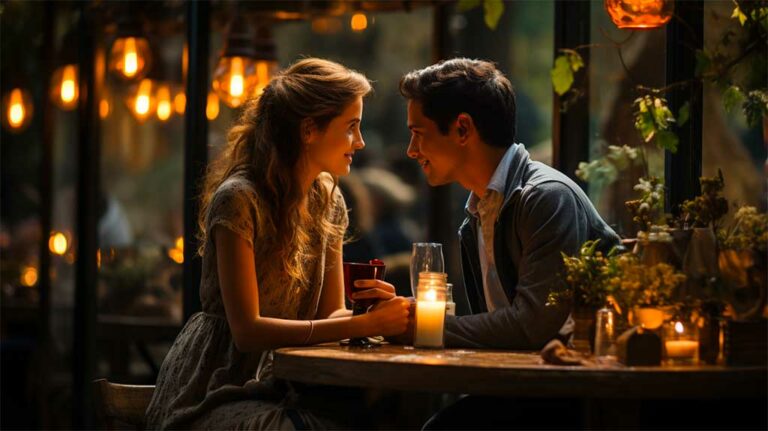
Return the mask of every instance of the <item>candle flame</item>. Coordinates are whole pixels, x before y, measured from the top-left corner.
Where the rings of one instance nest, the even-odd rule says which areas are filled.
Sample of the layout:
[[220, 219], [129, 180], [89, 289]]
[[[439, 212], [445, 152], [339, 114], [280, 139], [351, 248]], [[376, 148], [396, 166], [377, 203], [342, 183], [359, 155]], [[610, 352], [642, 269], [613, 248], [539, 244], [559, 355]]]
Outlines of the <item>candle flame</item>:
[[432, 302], [435, 302], [437, 299], [437, 292], [433, 289], [429, 289], [425, 294], [425, 300]]
[[682, 334], [684, 331], [684, 327], [682, 323], [682, 322], [677, 321], [679, 322], [676, 322], [674, 327], [676, 332]]

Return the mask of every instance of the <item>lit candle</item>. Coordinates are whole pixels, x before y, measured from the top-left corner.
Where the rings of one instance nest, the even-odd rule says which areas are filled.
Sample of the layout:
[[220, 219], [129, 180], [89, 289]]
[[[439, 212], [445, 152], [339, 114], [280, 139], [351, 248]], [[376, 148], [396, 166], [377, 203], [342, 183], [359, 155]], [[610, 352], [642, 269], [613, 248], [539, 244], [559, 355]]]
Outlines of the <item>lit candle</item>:
[[676, 365], [684, 365], [695, 364], [698, 357], [699, 343], [695, 326], [687, 322], [677, 321], [666, 324], [664, 346], [668, 363]]
[[672, 340], [670, 341], [666, 341], [665, 345], [668, 357], [671, 358], [694, 358], [697, 354], [700, 342], [691, 340]]
[[443, 347], [444, 324], [446, 311], [445, 284], [446, 274], [442, 273], [433, 273], [423, 272], [419, 274], [419, 280], [416, 309], [416, 328], [414, 340], [414, 345], [418, 347], [439, 348]]

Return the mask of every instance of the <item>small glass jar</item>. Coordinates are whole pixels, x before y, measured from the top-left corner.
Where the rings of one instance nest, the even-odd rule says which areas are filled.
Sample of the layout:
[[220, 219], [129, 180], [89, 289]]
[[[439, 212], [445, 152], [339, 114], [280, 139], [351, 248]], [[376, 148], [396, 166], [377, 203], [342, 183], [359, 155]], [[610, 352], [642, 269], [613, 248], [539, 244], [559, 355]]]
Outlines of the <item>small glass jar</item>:
[[664, 329], [664, 350], [667, 364], [672, 365], [694, 365], [698, 363], [699, 350], [698, 329], [695, 324], [681, 320], [675, 319], [665, 324]]
[[594, 354], [597, 357], [615, 356], [615, 324], [613, 311], [606, 307], [603, 307], [596, 312], [596, 320]]
[[420, 272], [417, 289], [414, 346], [429, 348], [442, 348], [444, 344], [444, 324], [446, 312], [446, 294], [447, 274], [434, 272]]
[[446, 283], [446, 314], [451, 316], [455, 316], [456, 312], [456, 305], [453, 299], [453, 285], [450, 283]]

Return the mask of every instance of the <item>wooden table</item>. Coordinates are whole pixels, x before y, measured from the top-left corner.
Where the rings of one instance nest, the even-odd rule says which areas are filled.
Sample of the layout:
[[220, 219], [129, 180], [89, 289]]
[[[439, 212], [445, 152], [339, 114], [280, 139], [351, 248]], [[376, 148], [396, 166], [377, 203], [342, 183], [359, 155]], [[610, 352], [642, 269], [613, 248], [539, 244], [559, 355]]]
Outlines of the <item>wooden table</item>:
[[275, 352], [273, 373], [279, 378], [307, 383], [427, 392], [462, 393], [519, 397], [534, 397], [656, 399], [683, 398], [687, 399], [716, 398], [763, 398], [768, 390], [768, 367], [685, 366], [681, 367], [559, 366], [544, 364], [537, 352], [515, 352], [465, 349], [428, 350], [387, 344], [368, 350], [340, 346], [336, 344], [326, 344], [311, 347], [283, 348]]

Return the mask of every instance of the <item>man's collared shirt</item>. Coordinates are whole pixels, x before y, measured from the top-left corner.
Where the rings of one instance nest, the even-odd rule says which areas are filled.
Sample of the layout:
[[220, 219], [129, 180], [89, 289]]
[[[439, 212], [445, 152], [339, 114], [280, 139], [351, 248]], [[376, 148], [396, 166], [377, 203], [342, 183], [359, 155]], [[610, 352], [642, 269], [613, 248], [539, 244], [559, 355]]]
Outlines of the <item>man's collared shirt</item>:
[[472, 192], [467, 205], [467, 210], [477, 219], [481, 232], [478, 238], [478, 251], [481, 268], [486, 305], [489, 311], [504, 307], [509, 306], [509, 301], [503, 289], [497, 270], [494, 257], [494, 226], [499, 214], [505, 195], [505, 184], [510, 164], [515, 152], [514, 144], [507, 151], [499, 163], [487, 186], [485, 195], [482, 199]]

